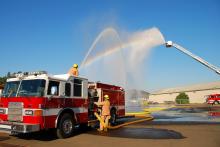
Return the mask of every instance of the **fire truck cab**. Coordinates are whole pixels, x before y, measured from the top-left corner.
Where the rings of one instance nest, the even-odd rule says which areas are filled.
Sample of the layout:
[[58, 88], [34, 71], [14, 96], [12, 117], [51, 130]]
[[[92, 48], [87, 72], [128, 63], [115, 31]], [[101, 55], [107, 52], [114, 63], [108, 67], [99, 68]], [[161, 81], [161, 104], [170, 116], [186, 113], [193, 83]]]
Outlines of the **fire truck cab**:
[[56, 129], [56, 135], [60, 138], [65, 138], [71, 136], [75, 130], [75, 126], [82, 124], [88, 124], [89, 120], [95, 120], [94, 113], [98, 109], [94, 104], [94, 102], [103, 100], [103, 95], [108, 93], [110, 97], [112, 121], [115, 121], [117, 117], [124, 116], [125, 112], [124, 90], [120, 87], [101, 83], [88, 82], [88, 79], [80, 77], [70, 76], [68, 74], [60, 75], [50, 75], [44, 71], [39, 72], [27, 72], [15, 74], [10, 78], [7, 81], [0, 99], [0, 129], [14, 133], [29, 133], [52, 128]]

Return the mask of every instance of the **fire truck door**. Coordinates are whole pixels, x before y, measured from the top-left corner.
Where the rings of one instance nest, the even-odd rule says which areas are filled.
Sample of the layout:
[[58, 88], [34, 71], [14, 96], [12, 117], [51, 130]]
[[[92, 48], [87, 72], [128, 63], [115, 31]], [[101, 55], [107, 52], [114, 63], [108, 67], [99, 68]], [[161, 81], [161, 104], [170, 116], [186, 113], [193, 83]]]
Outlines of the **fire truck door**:
[[[54, 81], [50, 80], [49, 83], [47, 93], [47, 98], [45, 102], [45, 113], [44, 122], [45, 128], [54, 128], [55, 124], [56, 114], [60, 109], [64, 107], [65, 103], [65, 97], [63, 95], [64, 88], [63, 83], [58, 81]], [[50, 123], [53, 122], [55, 123]]]

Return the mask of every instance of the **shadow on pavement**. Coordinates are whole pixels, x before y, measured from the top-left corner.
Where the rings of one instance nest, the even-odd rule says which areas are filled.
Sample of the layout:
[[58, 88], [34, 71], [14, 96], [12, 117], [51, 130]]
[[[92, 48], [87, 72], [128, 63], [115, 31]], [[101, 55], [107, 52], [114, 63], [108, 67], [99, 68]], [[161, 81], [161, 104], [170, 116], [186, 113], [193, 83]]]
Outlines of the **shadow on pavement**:
[[181, 133], [171, 130], [166, 129], [150, 128], [122, 128], [115, 130], [111, 130], [107, 132], [103, 132], [91, 131], [87, 133], [89, 134], [98, 135], [102, 136], [111, 137], [128, 138], [139, 139], [181, 139], [186, 138]]

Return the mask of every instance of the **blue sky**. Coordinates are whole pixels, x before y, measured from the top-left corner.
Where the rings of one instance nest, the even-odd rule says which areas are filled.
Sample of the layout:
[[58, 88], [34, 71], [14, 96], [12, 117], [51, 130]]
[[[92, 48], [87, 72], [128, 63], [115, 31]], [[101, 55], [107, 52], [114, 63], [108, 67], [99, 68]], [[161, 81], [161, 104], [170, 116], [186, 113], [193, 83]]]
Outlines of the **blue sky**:
[[[125, 31], [132, 32], [149, 28], [155, 26], [159, 28], [164, 35], [166, 40], [172, 40], [178, 43], [215, 65], [220, 66], [220, 62], [219, 58], [220, 54], [220, 2], [217, 0], [124, 0], [102, 0], [98, 1], [94, 0], [34, 0], [0, 0], [0, 49], [1, 53], [0, 70], [0, 76], [6, 75], [8, 71], [12, 72], [19, 71], [27, 71], [46, 70], [52, 73], [57, 74], [66, 72], [73, 63], [80, 63], [95, 38], [105, 27], [112, 26]], [[214, 81], [220, 81], [220, 76], [188, 57], [174, 49], [169, 49], [162, 47], [154, 49], [149, 60], [146, 64], [146, 74], [147, 80], [144, 84], [147, 89], [155, 90], [162, 88]]]

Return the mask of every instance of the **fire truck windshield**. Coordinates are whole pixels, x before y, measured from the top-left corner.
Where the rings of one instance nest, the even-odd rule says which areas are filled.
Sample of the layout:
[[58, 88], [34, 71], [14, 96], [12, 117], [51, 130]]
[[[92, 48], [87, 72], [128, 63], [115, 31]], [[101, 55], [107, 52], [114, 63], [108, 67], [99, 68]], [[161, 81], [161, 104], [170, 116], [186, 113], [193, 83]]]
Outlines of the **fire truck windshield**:
[[41, 79], [37, 79], [35, 80], [22, 80], [20, 86], [18, 90], [18, 94], [17, 95], [18, 97], [25, 96], [44, 96], [44, 92], [45, 86], [46, 81]]
[[13, 81], [11, 82], [7, 82], [4, 88], [2, 95], [4, 97], [15, 97], [17, 92], [18, 86], [19, 88], [20, 81]]
[[41, 79], [36, 79], [34, 80], [25, 80], [19, 81], [7, 82], [5, 88], [3, 92], [3, 97], [30, 97], [32, 96], [37, 97], [44, 96], [44, 92], [45, 86], [46, 81]]

